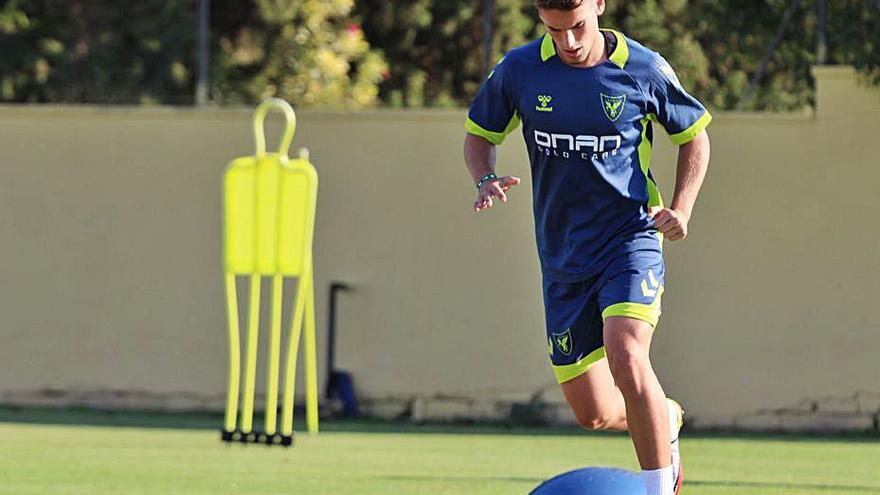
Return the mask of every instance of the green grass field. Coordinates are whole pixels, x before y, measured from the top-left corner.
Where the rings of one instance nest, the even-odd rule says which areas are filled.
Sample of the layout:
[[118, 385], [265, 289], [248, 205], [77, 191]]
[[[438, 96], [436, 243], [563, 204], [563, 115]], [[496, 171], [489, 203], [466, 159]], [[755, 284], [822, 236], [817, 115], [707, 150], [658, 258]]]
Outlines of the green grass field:
[[[185, 428], [161, 428], [161, 418], [140, 427], [10, 422], [0, 413], [0, 494], [148, 494], [152, 495], [339, 494], [451, 494], [460, 495], [525, 494], [541, 480], [567, 470], [590, 465], [606, 465], [637, 469], [627, 436], [587, 434], [572, 430], [530, 430], [514, 433], [502, 428], [428, 427], [358, 424], [328, 424], [325, 432], [315, 437], [299, 434], [296, 447], [289, 449], [221, 444], [218, 432], [201, 428], [204, 424], [176, 421]], [[875, 438], [843, 438], [816, 440], [805, 437], [766, 437], [691, 435], [682, 441], [686, 478], [683, 493], [694, 495], [803, 495], [814, 494], [847, 495], [880, 494], [880, 442]]]

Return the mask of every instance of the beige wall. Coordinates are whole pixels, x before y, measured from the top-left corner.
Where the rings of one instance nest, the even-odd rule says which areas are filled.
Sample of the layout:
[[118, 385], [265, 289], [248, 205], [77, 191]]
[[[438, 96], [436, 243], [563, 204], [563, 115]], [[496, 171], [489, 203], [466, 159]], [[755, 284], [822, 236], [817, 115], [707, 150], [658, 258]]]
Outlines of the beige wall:
[[[220, 180], [224, 165], [233, 157], [251, 153], [250, 110], [180, 110], [163, 108], [5, 107], [0, 110], [0, 399], [13, 402], [43, 389], [84, 391], [119, 390], [221, 396], [225, 388], [226, 340], [220, 256]], [[880, 181], [874, 121], [880, 108], [880, 91], [860, 86], [847, 68], [818, 69], [819, 93], [816, 115], [719, 114], [710, 128], [714, 159], [685, 243], [667, 243], [668, 283], [654, 357], [668, 392], [684, 401], [692, 416], [704, 424], [729, 423], [735, 413], [790, 404], [806, 398], [880, 389], [876, 365], [880, 348], [880, 317], [874, 307], [880, 288], [880, 225], [876, 212]], [[319, 331], [323, 342], [328, 281], [343, 280], [356, 288], [340, 300], [338, 365], [354, 373], [361, 396], [372, 398], [447, 395], [492, 399], [522, 397], [549, 385], [549, 399], [560, 400], [546, 359], [539, 272], [535, 250], [527, 164], [520, 136], [514, 135], [500, 150], [500, 170], [527, 178], [510, 203], [478, 216], [469, 211], [475, 195], [460, 157], [463, 111], [384, 111], [353, 114], [301, 113], [295, 146], [308, 146], [321, 177], [316, 238], [316, 277]], [[674, 149], [659, 135], [653, 164], [666, 197], [672, 196]]]

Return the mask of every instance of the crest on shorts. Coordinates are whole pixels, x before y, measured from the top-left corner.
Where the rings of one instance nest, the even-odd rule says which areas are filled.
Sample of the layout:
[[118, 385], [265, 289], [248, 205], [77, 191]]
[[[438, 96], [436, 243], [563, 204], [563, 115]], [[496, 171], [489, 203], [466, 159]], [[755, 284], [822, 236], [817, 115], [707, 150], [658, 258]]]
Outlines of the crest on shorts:
[[573, 346], [571, 332], [570, 328], [561, 333], [553, 333], [552, 337], [556, 347], [559, 352], [567, 356], [571, 354]]
[[617, 120], [621, 116], [626, 100], [626, 95], [616, 96], [610, 96], [600, 93], [601, 100], [603, 109], [606, 115], [612, 122]]

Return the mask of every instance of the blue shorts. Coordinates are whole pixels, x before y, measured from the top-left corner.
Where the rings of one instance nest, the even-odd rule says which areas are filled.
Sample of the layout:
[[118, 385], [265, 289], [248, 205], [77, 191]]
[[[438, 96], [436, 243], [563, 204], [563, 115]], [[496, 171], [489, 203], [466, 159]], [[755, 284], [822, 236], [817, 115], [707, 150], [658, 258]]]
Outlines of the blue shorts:
[[660, 302], [664, 286], [664, 265], [661, 248], [654, 250], [639, 250], [622, 254], [612, 259], [600, 273], [582, 282], [569, 283], [544, 280], [543, 287], [549, 353], [554, 372], [559, 383], [571, 380], [584, 373], [596, 362], [605, 357], [603, 334], [603, 320], [610, 316], [624, 316], [639, 319], [656, 326], [661, 312]]

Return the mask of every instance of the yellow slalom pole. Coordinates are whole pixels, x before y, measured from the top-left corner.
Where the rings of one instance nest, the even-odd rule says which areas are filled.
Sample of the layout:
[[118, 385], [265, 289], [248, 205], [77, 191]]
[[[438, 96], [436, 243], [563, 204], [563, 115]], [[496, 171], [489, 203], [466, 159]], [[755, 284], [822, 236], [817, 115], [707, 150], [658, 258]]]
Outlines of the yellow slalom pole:
[[289, 436], [293, 434], [293, 416], [297, 358], [300, 336], [302, 330], [303, 316], [306, 299], [306, 275], [304, 272], [299, 279], [288, 341], [288, 347], [285, 366], [284, 393], [282, 417], [282, 435]]
[[240, 373], [240, 347], [238, 306], [235, 275], [229, 272], [226, 276], [227, 307], [229, 338], [229, 360], [227, 398], [224, 427], [226, 432], [231, 433], [236, 429], [239, 395]]
[[265, 432], [269, 435], [274, 435], [276, 430], [278, 391], [278, 381], [280, 352], [283, 284], [283, 278], [282, 274], [275, 274], [273, 278], [272, 311], [269, 348], [269, 364], [266, 389]]
[[306, 407], [307, 429], [310, 434], [317, 434], [319, 429], [317, 372], [315, 315], [314, 294], [314, 287], [311, 268], [305, 281], [306, 287], [305, 330], [304, 343], [306, 383]]
[[254, 402], [256, 365], [258, 348], [260, 297], [260, 290], [261, 276], [256, 273], [250, 277], [250, 300], [245, 370], [245, 379], [242, 412], [242, 432], [246, 434], [252, 432]]

